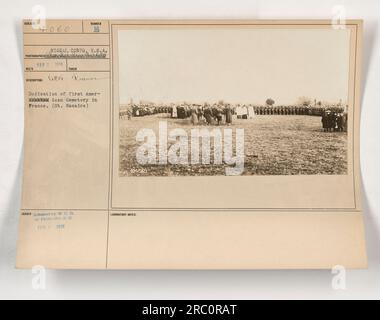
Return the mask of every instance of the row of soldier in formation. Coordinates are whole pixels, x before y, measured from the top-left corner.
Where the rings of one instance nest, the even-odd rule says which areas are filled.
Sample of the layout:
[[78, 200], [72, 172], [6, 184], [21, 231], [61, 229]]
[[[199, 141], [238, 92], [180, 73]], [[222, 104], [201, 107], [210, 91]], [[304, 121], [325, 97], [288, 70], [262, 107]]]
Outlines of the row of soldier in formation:
[[172, 118], [183, 119], [190, 119], [192, 124], [219, 125], [223, 123], [227, 125], [231, 125], [234, 117], [238, 119], [252, 119], [257, 115], [299, 115], [322, 116], [322, 129], [326, 132], [336, 131], [334, 132], [347, 131], [347, 108], [338, 105], [328, 106], [258, 106], [250, 105], [212, 104], [206, 104], [202, 105], [189, 105], [185, 104], [181, 105], [159, 106], [150, 105], [130, 105], [125, 109], [120, 111], [120, 118], [124, 118], [141, 117], [158, 114], [164, 114]]
[[237, 104], [233, 106], [230, 104], [208, 104], [206, 103], [202, 105], [196, 104], [187, 104], [163, 106], [157, 106], [150, 104], [128, 105], [126, 109], [120, 111], [120, 117], [123, 118], [140, 117], [158, 114], [169, 114], [173, 118], [185, 119], [191, 117], [193, 111], [201, 115], [207, 110], [211, 110], [212, 114], [215, 115], [219, 113], [225, 114], [228, 110], [238, 118], [245, 119], [250, 119], [257, 115], [302, 115], [323, 116], [326, 110], [339, 114], [344, 112], [345, 108], [341, 106], [266, 106], [244, 105]]

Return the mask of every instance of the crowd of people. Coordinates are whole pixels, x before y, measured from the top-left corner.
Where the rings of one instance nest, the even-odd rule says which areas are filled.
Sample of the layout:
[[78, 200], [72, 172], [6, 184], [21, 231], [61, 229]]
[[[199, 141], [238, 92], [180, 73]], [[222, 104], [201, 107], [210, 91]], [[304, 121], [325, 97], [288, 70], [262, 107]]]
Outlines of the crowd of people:
[[218, 104], [212, 105], [207, 104], [203, 105], [181, 106], [174, 106], [171, 108], [170, 117], [175, 118], [183, 119], [190, 118], [192, 124], [220, 125], [224, 123], [231, 126], [232, 122], [233, 115], [236, 114], [234, 109], [229, 104], [221, 105], [222, 104], [216, 105]]
[[190, 119], [192, 124], [218, 125], [222, 124], [231, 125], [234, 118], [239, 119], [252, 119], [257, 115], [301, 115], [318, 116], [322, 117], [322, 124], [324, 132], [333, 131], [347, 131], [347, 115], [346, 108], [338, 105], [314, 106], [295, 105], [287, 106], [271, 106], [267, 105], [263, 106], [240, 104], [232, 105], [228, 103], [219, 103], [211, 104], [207, 103], [201, 104], [186, 104], [188, 103], [178, 104], [158, 105], [150, 103], [145, 103], [135, 104], [131, 103], [120, 111], [120, 118], [124, 118], [141, 117], [158, 114], [164, 114], [168, 117], [180, 119]]
[[327, 110], [323, 112], [322, 117], [322, 124], [324, 132], [345, 132], [347, 131], [347, 127], [348, 117], [347, 113], [339, 112], [328, 110]]

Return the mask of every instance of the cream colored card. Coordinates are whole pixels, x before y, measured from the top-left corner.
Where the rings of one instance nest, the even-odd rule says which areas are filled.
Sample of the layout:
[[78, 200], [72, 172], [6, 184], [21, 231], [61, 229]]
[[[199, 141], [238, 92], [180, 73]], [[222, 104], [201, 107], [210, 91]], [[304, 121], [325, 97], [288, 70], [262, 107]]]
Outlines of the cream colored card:
[[350, 268], [363, 268], [367, 265], [361, 199], [359, 146], [360, 136], [360, 78], [362, 49], [362, 21], [349, 21], [344, 25], [332, 25], [330, 21], [173, 20], [167, 21], [62, 20], [26, 21], [24, 25], [25, 120], [25, 160], [17, 264], [18, 268], [30, 268], [37, 265], [62, 269], [323, 269], [340, 265]]

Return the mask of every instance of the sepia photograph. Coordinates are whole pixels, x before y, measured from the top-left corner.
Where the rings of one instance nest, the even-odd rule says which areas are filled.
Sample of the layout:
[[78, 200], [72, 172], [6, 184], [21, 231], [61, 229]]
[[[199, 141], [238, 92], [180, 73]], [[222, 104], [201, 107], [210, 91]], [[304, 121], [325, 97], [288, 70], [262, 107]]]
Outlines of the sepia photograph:
[[119, 176], [167, 176], [273, 175], [348, 175], [349, 90], [350, 57], [349, 52], [351, 30], [322, 26], [318, 28], [275, 26], [237, 26], [227, 28], [222, 25], [205, 26], [199, 25], [184, 26], [166, 25], [162, 26], [131, 26], [118, 32], [119, 116]]

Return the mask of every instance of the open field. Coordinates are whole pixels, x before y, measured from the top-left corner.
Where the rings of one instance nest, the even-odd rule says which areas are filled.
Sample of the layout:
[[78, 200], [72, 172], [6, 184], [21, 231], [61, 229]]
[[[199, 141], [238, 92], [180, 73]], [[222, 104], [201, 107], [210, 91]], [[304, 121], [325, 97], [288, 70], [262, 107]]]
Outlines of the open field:
[[[333, 132], [327, 133], [323, 132], [320, 117], [304, 116], [275, 116], [257, 116], [252, 120], [235, 120], [232, 126], [202, 126], [209, 129], [217, 128], [245, 129], [245, 169], [243, 175], [314, 175], [318, 174], [331, 175], [338, 175], [347, 174], [347, 133], [339, 132]], [[143, 128], [154, 129], [158, 138], [158, 121], [167, 120], [169, 129], [180, 128], [185, 129], [190, 137], [190, 131], [193, 127], [189, 119], [183, 120], [166, 118], [162, 115], [153, 115], [129, 120], [120, 120], [120, 176], [192, 176], [225, 175], [225, 165], [171, 165], [150, 165], [142, 166], [136, 162], [136, 151], [140, 144], [136, 142], [136, 133]]]

